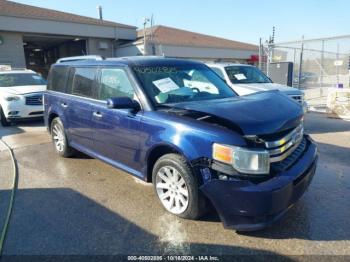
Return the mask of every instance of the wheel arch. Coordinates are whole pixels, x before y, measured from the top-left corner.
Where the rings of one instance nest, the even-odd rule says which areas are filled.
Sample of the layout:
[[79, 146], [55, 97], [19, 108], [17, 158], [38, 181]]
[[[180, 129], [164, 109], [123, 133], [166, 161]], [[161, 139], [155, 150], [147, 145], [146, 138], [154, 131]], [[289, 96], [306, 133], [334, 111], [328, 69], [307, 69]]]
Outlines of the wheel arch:
[[57, 118], [58, 117], [60, 116], [56, 113], [54, 112], [52, 112], [49, 114], [47, 125], [48, 129], [51, 134], [51, 126], [53, 119]]
[[146, 174], [145, 178], [146, 182], [152, 182], [152, 174], [154, 165], [158, 159], [164, 155], [173, 153], [178, 154], [182, 156], [190, 163], [189, 159], [186, 156], [182, 151], [182, 150], [174, 145], [161, 143], [155, 146], [151, 149], [150, 149], [148, 154], [147, 155], [147, 162]]

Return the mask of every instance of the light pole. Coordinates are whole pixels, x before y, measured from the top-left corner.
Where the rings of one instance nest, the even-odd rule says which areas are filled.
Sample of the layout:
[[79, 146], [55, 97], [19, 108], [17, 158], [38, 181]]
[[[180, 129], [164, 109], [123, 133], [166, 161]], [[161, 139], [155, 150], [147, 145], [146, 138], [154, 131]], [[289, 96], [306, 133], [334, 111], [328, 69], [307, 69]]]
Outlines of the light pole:
[[144, 56], [148, 55], [147, 54], [147, 51], [146, 46], [147, 48], [146, 43], [146, 26], [149, 21], [150, 23], [150, 19], [148, 18], [144, 18], [143, 26], [143, 30], [144, 36], [143, 35], [144, 39], [144, 44], [143, 42], [144, 48]]

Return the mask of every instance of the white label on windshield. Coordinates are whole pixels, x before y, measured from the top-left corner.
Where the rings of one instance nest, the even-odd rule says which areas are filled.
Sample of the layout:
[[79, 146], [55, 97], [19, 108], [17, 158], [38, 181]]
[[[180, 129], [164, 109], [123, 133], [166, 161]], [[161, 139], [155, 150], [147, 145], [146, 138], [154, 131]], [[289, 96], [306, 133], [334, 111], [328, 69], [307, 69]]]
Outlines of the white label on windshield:
[[34, 78], [32, 79], [39, 80], [42, 78], [39, 76], [33, 75], [32, 77]]
[[237, 80], [243, 80], [247, 79], [245, 75], [243, 74], [236, 74], [234, 75]]
[[153, 81], [153, 83], [162, 93], [166, 93], [171, 91], [179, 89], [179, 86], [170, 78], [164, 78], [159, 80]]

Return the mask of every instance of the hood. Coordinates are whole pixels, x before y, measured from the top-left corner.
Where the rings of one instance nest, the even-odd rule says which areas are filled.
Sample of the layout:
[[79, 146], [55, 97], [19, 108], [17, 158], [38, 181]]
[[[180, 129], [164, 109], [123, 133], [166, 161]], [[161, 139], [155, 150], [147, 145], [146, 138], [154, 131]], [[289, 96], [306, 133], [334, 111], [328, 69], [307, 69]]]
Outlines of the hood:
[[6, 87], [2, 87], [0, 88], [0, 92], [2, 91], [11, 94], [18, 95], [22, 95], [30, 93], [40, 92], [44, 92], [46, 89], [46, 85], [33, 85], [31, 86], [24, 86]]
[[272, 91], [268, 92], [263, 92], [245, 96], [222, 99], [181, 103], [174, 105], [177, 108], [184, 109], [193, 112], [198, 112], [203, 114], [198, 120], [214, 123], [227, 127], [233, 126], [244, 135], [260, 135], [271, 134], [283, 131], [298, 126], [303, 116], [303, 111], [299, 104], [277, 91]]
[[302, 93], [301, 91], [295, 88], [288, 86], [275, 83], [252, 83], [248, 84], [234, 84], [233, 87], [239, 87], [244, 88], [250, 90], [248, 91], [251, 91], [246, 93], [251, 93], [263, 91], [279, 90], [281, 92], [288, 95], [301, 95]]

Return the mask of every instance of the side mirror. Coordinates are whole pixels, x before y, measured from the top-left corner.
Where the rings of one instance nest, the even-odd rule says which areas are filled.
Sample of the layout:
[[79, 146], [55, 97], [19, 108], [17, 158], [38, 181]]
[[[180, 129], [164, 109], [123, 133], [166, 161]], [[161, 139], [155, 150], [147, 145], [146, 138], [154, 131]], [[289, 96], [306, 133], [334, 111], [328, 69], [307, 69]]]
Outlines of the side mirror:
[[140, 106], [138, 102], [128, 97], [112, 97], [114, 98], [109, 98], [107, 101], [107, 108], [112, 109], [128, 109], [139, 110], [140, 108]]

